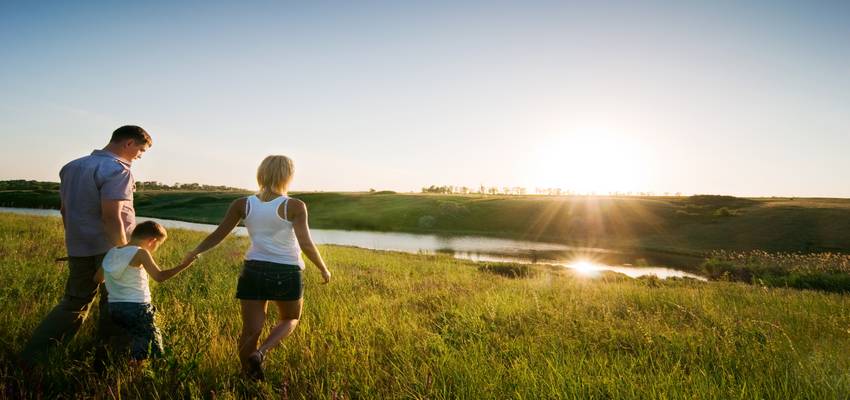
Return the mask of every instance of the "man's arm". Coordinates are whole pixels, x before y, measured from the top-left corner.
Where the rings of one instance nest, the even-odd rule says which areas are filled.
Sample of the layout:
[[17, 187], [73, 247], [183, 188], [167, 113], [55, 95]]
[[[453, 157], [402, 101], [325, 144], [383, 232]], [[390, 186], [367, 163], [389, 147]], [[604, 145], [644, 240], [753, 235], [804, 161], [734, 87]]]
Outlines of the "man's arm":
[[108, 239], [113, 246], [122, 246], [127, 244], [127, 239], [121, 216], [122, 205], [123, 201], [121, 200], [101, 200], [101, 219]]

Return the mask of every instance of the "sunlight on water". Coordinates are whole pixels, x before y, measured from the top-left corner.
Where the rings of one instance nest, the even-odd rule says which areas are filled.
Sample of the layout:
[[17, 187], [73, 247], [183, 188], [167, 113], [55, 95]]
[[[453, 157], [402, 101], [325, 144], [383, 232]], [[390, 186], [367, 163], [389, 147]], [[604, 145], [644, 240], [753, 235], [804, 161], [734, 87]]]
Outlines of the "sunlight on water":
[[564, 267], [574, 270], [578, 274], [583, 276], [592, 277], [598, 276], [602, 270], [607, 269], [602, 266], [598, 265], [586, 260], [578, 260], [573, 262], [565, 264]]

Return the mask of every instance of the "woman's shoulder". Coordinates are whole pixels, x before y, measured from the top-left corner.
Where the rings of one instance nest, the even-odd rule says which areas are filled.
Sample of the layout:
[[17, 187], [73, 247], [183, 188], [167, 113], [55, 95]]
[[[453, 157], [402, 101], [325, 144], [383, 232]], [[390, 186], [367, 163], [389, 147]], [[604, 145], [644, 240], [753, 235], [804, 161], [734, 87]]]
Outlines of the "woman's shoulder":
[[236, 199], [231, 202], [231, 207], [235, 207], [239, 209], [240, 210], [244, 210], [246, 205], [251, 197], [255, 197], [254, 195], [250, 195], [248, 196], [240, 197]]
[[285, 207], [287, 215], [286, 216], [287, 220], [294, 220], [306, 213], [306, 205], [303, 201], [296, 198], [288, 197], [286, 203], [286, 207]]
[[292, 197], [287, 198], [288, 207], [297, 210], [302, 209], [300, 210], [306, 209], [306, 202], [305, 204], [302, 200]]
[[234, 200], [233, 201], [231, 204], [236, 205], [240, 204], [244, 204], [245, 202], [249, 201], [250, 198], [255, 197], [257, 197], [254, 195], [249, 195], [247, 196], [239, 197]]

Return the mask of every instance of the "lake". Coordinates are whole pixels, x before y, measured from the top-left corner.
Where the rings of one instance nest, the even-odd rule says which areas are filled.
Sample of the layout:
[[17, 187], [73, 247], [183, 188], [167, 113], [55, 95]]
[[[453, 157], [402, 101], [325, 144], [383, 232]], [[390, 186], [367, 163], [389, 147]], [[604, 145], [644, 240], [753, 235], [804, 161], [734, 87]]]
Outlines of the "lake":
[[[706, 280], [701, 276], [675, 268], [693, 266], [701, 262], [701, 258], [650, 252], [635, 253], [599, 248], [566, 246], [561, 244], [472, 236], [452, 236], [390, 232], [352, 231], [325, 229], [311, 229], [312, 237], [317, 244], [327, 244], [353, 246], [369, 249], [424, 254], [449, 254], [457, 258], [483, 262], [513, 262], [555, 265], [573, 269], [582, 274], [591, 277], [602, 271], [611, 271], [624, 274], [633, 278], [654, 275], [660, 278], [683, 277]], [[206, 232], [215, 230], [215, 225], [154, 218], [138, 217], [139, 222], [149, 220], [155, 221], [168, 228], [176, 228]], [[58, 217], [60, 213], [56, 210], [0, 207], [0, 212]], [[248, 236], [245, 227], [237, 227], [233, 233], [240, 236]]]

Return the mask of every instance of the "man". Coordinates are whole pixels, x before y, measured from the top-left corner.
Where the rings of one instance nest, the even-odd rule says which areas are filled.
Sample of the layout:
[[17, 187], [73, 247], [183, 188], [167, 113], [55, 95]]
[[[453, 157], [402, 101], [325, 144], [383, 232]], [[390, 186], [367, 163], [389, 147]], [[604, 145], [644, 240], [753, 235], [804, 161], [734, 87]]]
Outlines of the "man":
[[113, 132], [110, 142], [101, 150], [95, 150], [90, 155], [69, 162], [60, 170], [60, 210], [65, 230], [65, 239], [70, 270], [63, 298], [43, 320], [22, 352], [22, 361], [30, 362], [49, 346], [70, 341], [79, 329], [97, 293], [101, 292], [98, 333], [101, 343], [120, 333], [111, 322], [108, 313], [107, 293], [104, 285], [94, 280], [106, 251], [115, 246], [125, 245], [130, 233], [135, 225], [135, 212], [133, 206], [133, 194], [135, 183], [130, 167], [152, 144], [151, 136], [141, 127], [128, 125], [119, 128]]

